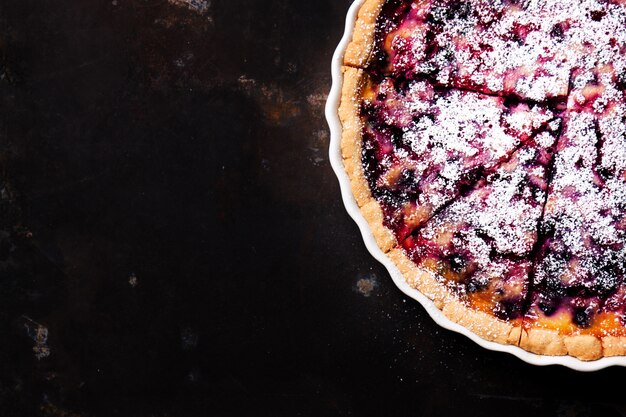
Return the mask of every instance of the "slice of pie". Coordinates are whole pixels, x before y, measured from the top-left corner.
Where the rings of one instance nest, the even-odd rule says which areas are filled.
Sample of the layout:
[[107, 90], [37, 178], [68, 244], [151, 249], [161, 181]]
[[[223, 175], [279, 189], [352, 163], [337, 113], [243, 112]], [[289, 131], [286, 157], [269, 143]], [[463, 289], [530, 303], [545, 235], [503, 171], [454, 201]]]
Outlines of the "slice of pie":
[[564, 128], [561, 137], [542, 225], [543, 239], [530, 283], [530, 303], [524, 319], [525, 337], [521, 342], [529, 350], [541, 352], [547, 350], [552, 354], [571, 352], [586, 359], [594, 359], [602, 356], [603, 350], [600, 340], [612, 341], [603, 353], [620, 354], [626, 353], [619, 337], [626, 336], [626, 297], [624, 278], [626, 271], [626, 222], [624, 215], [626, 204], [626, 107], [620, 94], [602, 101], [602, 106], [592, 100], [570, 103], [570, 109], [564, 119]]
[[408, 283], [433, 300], [445, 315], [487, 340], [516, 345], [543, 355], [571, 355], [587, 361], [605, 356], [626, 355], [626, 61], [626, 5], [619, 1], [513, 0], [365, 0], [361, 6], [351, 42], [344, 55], [344, 83], [339, 115], [343, 125], [342, 154], [355, 198], [381, 249], [398, 265]]
[[369, 188], [383, 208], [385, 225], [393, 231], [397, 240], [401, 241], [436, 212], [470, 188], [531, 138], [549, 128], [554, 115], [549, 109], [534, 105], [469, 91], [436, 88], [427, 80], [402, 80], [385, 77], [377, 81], [368, 76], [361, 92], [360, 117], [364, 124], [362, 132], [362, 159]]

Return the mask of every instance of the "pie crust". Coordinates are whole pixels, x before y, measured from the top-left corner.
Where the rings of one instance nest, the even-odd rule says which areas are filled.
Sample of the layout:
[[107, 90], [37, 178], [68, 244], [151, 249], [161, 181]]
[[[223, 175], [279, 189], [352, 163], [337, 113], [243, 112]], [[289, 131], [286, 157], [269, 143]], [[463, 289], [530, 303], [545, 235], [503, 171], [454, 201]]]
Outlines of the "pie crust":
[[[472, 84], [460, 76], [443, 86], [438, 81], [432, 81], [433, 74], [408, 76], [412, 82], [426, 78], [434, 90], [443, 88], [443, 94], [454, 91], [462, 99], [466, 94], [504, 112], [510, 110], [510, 103], [501, 104], [513, 97], [516, 102], [526, 103], [524, 117], [538, 117], [535, 108], [549, 107], [555, 116], [539, 115], [544, 118], [534, 123], [530, 133], [516, 145], [515, 149], [526, 147], [530, 141], [545, 133], [553, 136], [556, 142], [548, 146], [555, 151], [542, 174], [546, 180], [537, 198], [543, 205], [532, 247], [525, 260], [515, 258], [512, 262], [527, 262], [527, 285], [522, 292], [521, 315], [502, 318], [488, 309], [478, 308], [451, 288], [450, 282], [434, 269], [425, 267], [414, 259], [404, 244], [411, 236], [417, 236], [436, 215], [445, 218], [448, 208], [467, 195], [459, 193], [429, 212], [425, 220], [401, 233], [389, 221], [388, 209], [373, 190], [371, 175], [366, 172], [365, 154], [367, 117], [364, 113], [364, 103], [370, 104], [364, 93], [373, 83], [380, 87], [389, 76], [392, 84], [400, 78], [405, 82], [405, 68], [382, 72], [374, 56], [381, 47], [378, 37], [386, 16], [381, 12], [386, 4], [412, 4], [413, 10], [430, 7], [436, 2], [445, 5], [453, 1], [419, 0], [365, 0], [359, 10], [352, 37], [343, 57], [343, 81], [341, 99], [338, 113], [342, 125], [341, 150], [344, 168], [350, 179], [353, 195], [379, 247], [398, 268], [409, 285], [428, 297], [447, 318], [488, 341], [518, 346], [528, 351], [542, 355], [568, 355], [586, 361], [608, 356], [626, 356], [626, 289], [622, 298], [620, 291], [626, 286], [622, 271], [611, 264], [602, 266], [604, 272], [610, 267], [608, 275], [594, 276], [595, 280], [610, 280], [610, 290], [595, 293], [596, 283], [589, 283], [592, 295], [571, 296], [563, 291], [574, 291], [565, 282], [565, 290], [554, 295], [549, 271], [554, 265], [548, 261], [563, 248], [556, 237], [560, 232], [570, 238], [576, 234], [559, 225], [560, 215], [567, 210], [569, 192], [567, 182], [567, 155], [578, 149], [578, 136], [595, 128], [596, 137], [611, 141], [613, 129], [626, 129], [622, 126], [614, 128], [623, 98], [620, 93], [626, 89], [621, 83], [613, 95], [606, 93], [616, 81], [615, 68], [596, 64], [590, 71], [596, 78], [590, 81], [574, 67], [568, 68], [566, 85], [551, 86], [563, 82], [563, 69], [557, 68], [547, 79], [541, 65], [524, 67], [526, 74], [514, 76], [517, 83], [508, 83], [505, 73], [502, 93], [490, 85]], [[589, 19], [595, 22], [614, 12], [622, 12], [620, 2], [615, 2], [591, 12]], [[504, 162], [495, 160], [490, 174], [480, 173], [488, 184]], [[602, 191], [613, 178], [607, 175], [596, 181], [604, 182], [596, 186]], [[554, 309], [544, 306], [547, 294], [556, 300]], [[519, 2], [510, 1], [508, 7], [520, 12]], [[552, 29], [558, 37], [569, 28], [563, 23], [564, 29]], [[615, 48], [622, 57], [622, 42], [620, 37]], [[543, 232], [549, 222], [554, 231]], [[611, 192], [618, 193], [619, 179]], [[601, 242], [596, 247], [607, 248], [612, 247]], [[593, 252], [594, 257], [612, 254]], [[508, 159], [516, 151], [508, 149]], [[619, 228], [617, 242], [623, 237]], [[625, 155], [618, 153], [612, 157], [619, 158]], [[580, 263], [589, 262], [583, 256]], [[614, 40], [607, 32], [607, 39]], [[531, 82], [525, 83], [525, 75]], [[573, 43], [572, 49], [580, 47]]]

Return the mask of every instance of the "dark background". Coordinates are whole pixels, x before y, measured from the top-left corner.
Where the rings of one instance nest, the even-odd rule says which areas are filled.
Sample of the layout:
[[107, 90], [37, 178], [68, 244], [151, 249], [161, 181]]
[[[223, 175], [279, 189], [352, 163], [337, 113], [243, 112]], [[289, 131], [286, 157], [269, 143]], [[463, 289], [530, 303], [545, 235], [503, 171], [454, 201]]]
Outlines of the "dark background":
[[386, 271], [367, 252], [358, 231], [342, 205], [338, 184], [327, 159], [329, 132], [322, 113], [330, 83], [330, 57], [341, 36], [349, 0], [304, 1], [300, 0], [0, 0], [0, 417], [62, 417], [321, 416], [617, 416], [626, 415], [625, 370], [619, 367], [585, 375], [560, 367], [535, 368], [510, 355], [486, 351], [464, 337], [439, 328], [418, 304], [396, 289]]

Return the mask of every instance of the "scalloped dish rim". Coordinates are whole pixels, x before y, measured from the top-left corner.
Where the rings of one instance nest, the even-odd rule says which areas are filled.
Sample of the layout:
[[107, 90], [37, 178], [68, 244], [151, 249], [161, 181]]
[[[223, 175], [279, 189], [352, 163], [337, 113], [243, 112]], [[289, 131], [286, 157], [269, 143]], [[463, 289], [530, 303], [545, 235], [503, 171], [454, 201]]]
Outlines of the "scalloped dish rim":
[[333, 55], [331, 67], [332, 77], [332, 86], [326, 103], [325, 114], [330, 130], [329, 160], [340, 184], [342, 198], [347, 212], [358, 225], [366, 247], [373, 257], [385, 266], [397, 287], [406, 295], [418, 301], [437, 324], [444, 328], [464, 335], [485, 349], [512, 354], [523, 361], [533, 365], [543, 366], [550, 365], [561, 365], [579, 371], [587, 372], [600, 370], [612, 366], [626, 366], [626, 356], [612, 357], [606, 357], [593, 361], [585, 361], [569, 356], [550, 356], [534, 354], [514, 345], [505, 345], [485, 340], [462, 326], [449, 320], [434, 304], [431, 300], [409, 285], [393, 262], [382, 252], [376, 243], [369, 225], [360, 212], [352, 193], [349, 179], [344, 169], [340, 147], [342, 128], [338, 114], [338, 109], [341, 96], [342, 78], [341, 70], [344, 52], [351, 39], [359, 8], [365, 0], [355, 0], [349, 9], [346, 20], [344, 34]]

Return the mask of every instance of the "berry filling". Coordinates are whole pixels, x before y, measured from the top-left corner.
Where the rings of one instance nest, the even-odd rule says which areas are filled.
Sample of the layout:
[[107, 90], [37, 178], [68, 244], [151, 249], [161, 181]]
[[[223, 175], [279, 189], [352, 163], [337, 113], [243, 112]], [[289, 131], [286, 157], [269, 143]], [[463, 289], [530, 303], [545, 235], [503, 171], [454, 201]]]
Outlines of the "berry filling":
[[626, 205], [626, 109], [622, 99], [620, 104], [610, 103], [599, 113], [588, 105], [577, 111], [570, 111], [564, 121], [564, 130], [560, 141], [542, 227], [546, 239], [538, 254], [531, 285], [535, 289], [528, 313], [529, 321], [540, 327], [555, 328], [566, 320], [574, 324], [566, 328], [565, 332], [584, 331], [596, 334], [624, 332], [624, 294], [626, 290], [623, 277], [626, 272], [626, 222], [623, 215]]
[[377, 24], [374, 53], [368, 63], [366, 81], [361, 93], [362, 159], [366, 179], [383, 212], [384, 221], [414, 264], [427, 271], [468, 306], [525, 327], [551, 329], [561, 334], [626, 335], [626, 100], [626, 7], [622, 1], [508, 0], [395, 0], [386, 2]]
[[540, 132], [550, 128], [553, 112], [538, 106], [468, 91], [440, 90], [425, 80], [400, 81], [384, 77], [379, 83], [372, 81], [365, 87], [363, 95], [362, 116], [365, 126], [363, 132], [363, 162], [372, 193], [381, 202], [386, 226], [393, 230], [400, 241], [447, 204], [470, 189], [478, 181], [509, 157], [519, 146]]
[[[520, 2], [476, 0], [472, 1], [450, 0], [397, 1], [387, 8], [385, 15], [394, 17], [385, 24], [379, 24], [376, 36], [376, 50], [369, 69], [371, 72], [411, 78], [418, 76], [427, 76], [441, 86], [471, 89], [489, 94], [515, 95], [528, 100], [542, 101], [567, 96], [571, 72], [578, 69], [588, 71], [598, 63], [618, 61], [626, 48], [626, 40], [623, 29], [626, 24], [626, 14], [622, 7], [613, 7], [597, 2], [576, 5], [563, 1], [552, 2], [528, 1]], [[616, 73], [623, 73], [623, 64]]]
[[545, 178], [552, 159], [555, 134], [544, 132], [529, 140], [525, 147], [514, 152], [510, 159], [501, 165], [465, 195], [457, 199], [409, 237], [402, 244], [412, 260], [423, 269], [429, 271], [474, 309], [493, 313], [496, 317], [506, 320], [522, 319], [524, 312], [524, 304], [528, 294], [528, 283], [532, 265], [530, 258], [537, 244], [539, 223], [541, 218], [547, 187]]

